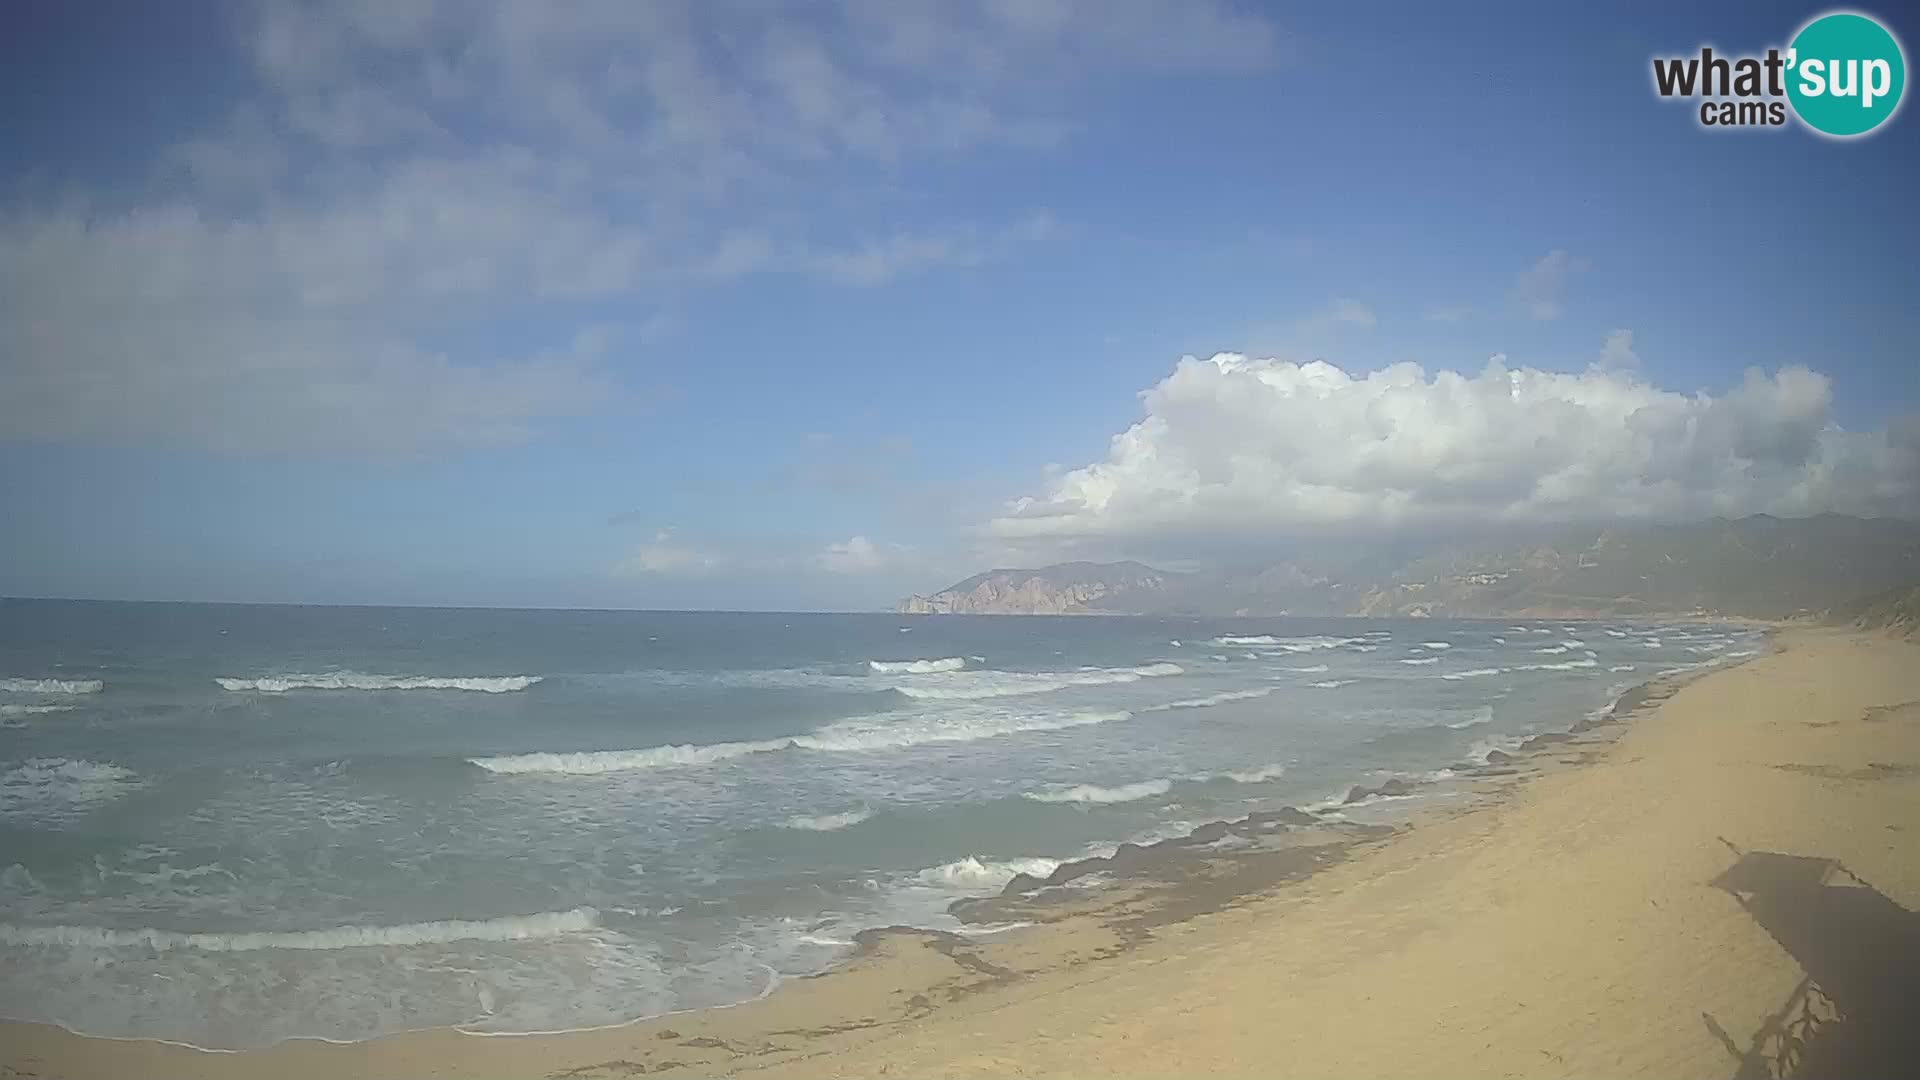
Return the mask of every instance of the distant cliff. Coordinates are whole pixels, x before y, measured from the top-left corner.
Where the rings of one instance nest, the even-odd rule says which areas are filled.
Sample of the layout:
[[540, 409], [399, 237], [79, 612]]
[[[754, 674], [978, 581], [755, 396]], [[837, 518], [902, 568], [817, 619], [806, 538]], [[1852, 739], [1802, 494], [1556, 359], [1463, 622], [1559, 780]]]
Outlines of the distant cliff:
[[909, 614], [1081, 614], [1102, 612], [1102, 599], [1126, 594], [1134, 607], [1145, 597], [1163, 589], [1174, 576], [1136, 562], [1107, 563], [1073, 562], [1036, 569], [998, 569], [975, 575], [934, 594], [912, 596], [896, 605], [899, 612]]
[[1762, 516], [1691, 523], [1561, 528], [1506, 542], [1436, 545], [1426, 551], [1348, 541], [1324, 545], [1328, 554], [1206, 573], [1175, 574], [1138, 563], [1068, 563], [1031, 570], [991, 570], [928, 596], [913, 596], [897, 605], [902, 613], [1297, 615], [1480, 617], [1732, 616], [1771, 619], [1814, 616], [1851, 599], [1920, 580], [1920, 525], [1906, 521], [1824, 515], [1796, 520]]

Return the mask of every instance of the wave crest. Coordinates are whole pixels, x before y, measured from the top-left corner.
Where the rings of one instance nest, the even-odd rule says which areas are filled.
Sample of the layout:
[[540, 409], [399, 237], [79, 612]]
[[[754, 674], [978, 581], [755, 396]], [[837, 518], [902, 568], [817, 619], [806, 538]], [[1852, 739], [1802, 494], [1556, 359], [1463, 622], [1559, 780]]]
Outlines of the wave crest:
[[303, 689], [375, 691], [380, 690], [449, 690], [497, 693], [520, 691], [542, 681], [543, 676], [396, 676], [367, 674], [349, 671], [340, 671], [316, 674], [290, 674], [249, 678], [218, 677], [214, 681], [227, 691], [277, 693]]
[[0, 692], [28, 694], [90, 694], [100, 692], [104, 686], [103, 681], [98, 679], [76, 680], [49, 678], [41, 679], [19, 678], [0, 678]]
[[1478, 668], [1463, 671], [1443, 674], [1442, 679], [1454, 681], [1505, 673], [1505, 668]]
[[1205, 708], [1235, 701], [1248, 700], [1264, 697], [1277, 691], [1280, 687], [1263, 687], [1244, 690], [1224, 691], [1198, 698], [1184, 699], [1148, 707], [1145, 711], [1162, 711], [1178, 709]]
[[1131, 683], [1144, 679], [1184, 674], [1184, 668], [1177, 664], [1161, 662], [1129, 668], [1090, 669], [1074, 672], [974, 672], [954, 674], [946, 681], [894, 686], [895, 691], [910, 698], [925, 700], [982, 700], [1001, 697], [1043, 694], [1078, 686], [1092, 686]]
[[1038, 878], [1049, 877], [1060, 865], [1058, 860], [1041, 857], [1025, 857], [1000, 861], [986, 860], [970, 855], [962, 859], [919, 871], [916, 876], [922, 883], [942, 887], [973, 890], [1004, 887], [1019, 873]]
[[1165, 794], [1171, 789], [1171, 780], [1156, 779], [1111, 787], [1083, 784], [1057, 790], [1024, 794], [1024, 798], [1035, 802], [1052, 803], [1106, 804], [1136, 801]]
[[868, 820], [873, 814], [872, 810], [864, 809], [814, 816], [797, 815], [786, 819], [779, 824], [781, 828], [790, 830], [820, 832], [838, 831]]
[[964, 669], [967, 665], [967, 658], [959, 657], [936, 659], [923, 659], [907, 661], [888, 661], [868, 660], [868, 666], [873, 672], [883, 674], [905, 673], [918, 674], [949, 672]]
[[591, 930], [598, 926], [599, 912], [590, 906], [568, 910], [475, 921], [451, 920], [384, 926], [344, 926], [319, 930], [283, 932], [193, 933], [144, 928], [130, 929], [62, 925], [34, 926], [0, 924], [0, 945], [89, 949], [138, 948], [157, 950], [188, 949], [211, 952], [236, 952], [274, 949], [320, 951], [362, 947], [392, 947], [470, 941], [506, 941], [540, 939]]
[[538, 752], [467, 759], [471, 764], [496, 774], [549, 774], [590, 775], [655, 768], [700, 766], [760, 753], [791, 750], [847, 753], [896, 749], [929, 743], [964, 742], [1008, 734], [1057, 730], [1130, 718], [1131, 712], [1119, 711], [1044, 715], [992, 714], [955, 717], [927, 717], [886, 722], [845, 721], [824, 727], [811, 734], [764, 740], [694, 745], [682, 744], [627, 750], [564, 752]]
[[78, 706], [65, 704], [0, 704], [0, 717], [36, 715], [77, 710]]

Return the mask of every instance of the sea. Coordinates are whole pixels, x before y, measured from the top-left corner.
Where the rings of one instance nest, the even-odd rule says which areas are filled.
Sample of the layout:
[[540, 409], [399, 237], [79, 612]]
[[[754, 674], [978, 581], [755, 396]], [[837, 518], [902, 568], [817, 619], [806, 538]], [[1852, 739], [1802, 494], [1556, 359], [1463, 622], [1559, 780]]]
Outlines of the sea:
[[0, 1015], [102, 1036], [157, 1038], [224, 1050], [299, 1037], [352, 1040], [446, 1026], [489, 1033], [573, 1030], [746, 1001], [851, 956], [861, 929], [904, 924], [972, 934], [1018, 934], [1020, 926], [961, 924], [947, 906], [1073, 859], [1290, 804], [1338, 816], [1348, 786], [1394, 776], [1440, 779], [1534, 733], [1562, 730], [1648, 678], [1751, 657], [1764, 643], [1751, 627], [1620, 622], [935, 616], [323, 607], [0, 600]]

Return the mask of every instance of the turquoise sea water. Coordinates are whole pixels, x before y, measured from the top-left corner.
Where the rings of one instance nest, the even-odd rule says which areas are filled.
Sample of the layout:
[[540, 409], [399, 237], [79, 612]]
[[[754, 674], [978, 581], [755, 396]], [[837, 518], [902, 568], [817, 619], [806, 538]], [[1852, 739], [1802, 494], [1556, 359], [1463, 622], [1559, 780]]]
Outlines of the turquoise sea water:
[[1761, 643], [1749, 629], [1621, 623], [986, 617], [393, 609], [0, 601], [0, 1014], [104, 1035], [161, 1037], [212, 1047], [252, 1047], [295, 1035], [347, 1039], [450, 1024], [492, 1031], [560, 1030], [744, 1000], [847, 955], [858, 929], [894, 923], [959, 928], [944, 910], [955, 898], [996, 892], [1015, 872], [1279, 805], [1314, 805], [1386, 773], [1429, 775], [1536, 731], [1557, 730], [1656, 673], [1749, 656]]

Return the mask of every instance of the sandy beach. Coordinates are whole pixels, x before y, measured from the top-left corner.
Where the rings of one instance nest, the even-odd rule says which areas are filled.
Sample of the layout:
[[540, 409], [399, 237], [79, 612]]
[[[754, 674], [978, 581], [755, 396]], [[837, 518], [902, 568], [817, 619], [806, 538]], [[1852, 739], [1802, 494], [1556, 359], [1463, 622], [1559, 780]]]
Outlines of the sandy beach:
[[870, 934], [859, 959], [743, 1006], [553, 1036], [484, 1037], [436, 1030], [347, 1045], [300, 1041], [242, 1054], [81, 1037], [52, 1027], [10, 1023], [0, 1030], [0, 1076], [48, 1078], [592, 1078], [761, 1074], [786, 1077], [1163, 1076], [1775, 1076], [1856, 1072], [1904, 1049], [1885, 1040], [1920, 962], [1920, 646], [1864, 633], [1785, 630], [1770, 655], [1679, 685], [1655, 686], [1613, 718], [1474, 778], [1395, 829], [1266, 820], [1213, 829], [1201, 844], [1127, 853], [1136, 872], [1111, 889], [1050, 889], [1039, 901], [1008, 898], [979, 905], [979, 920], [1039, 923], [1006, 935]]

